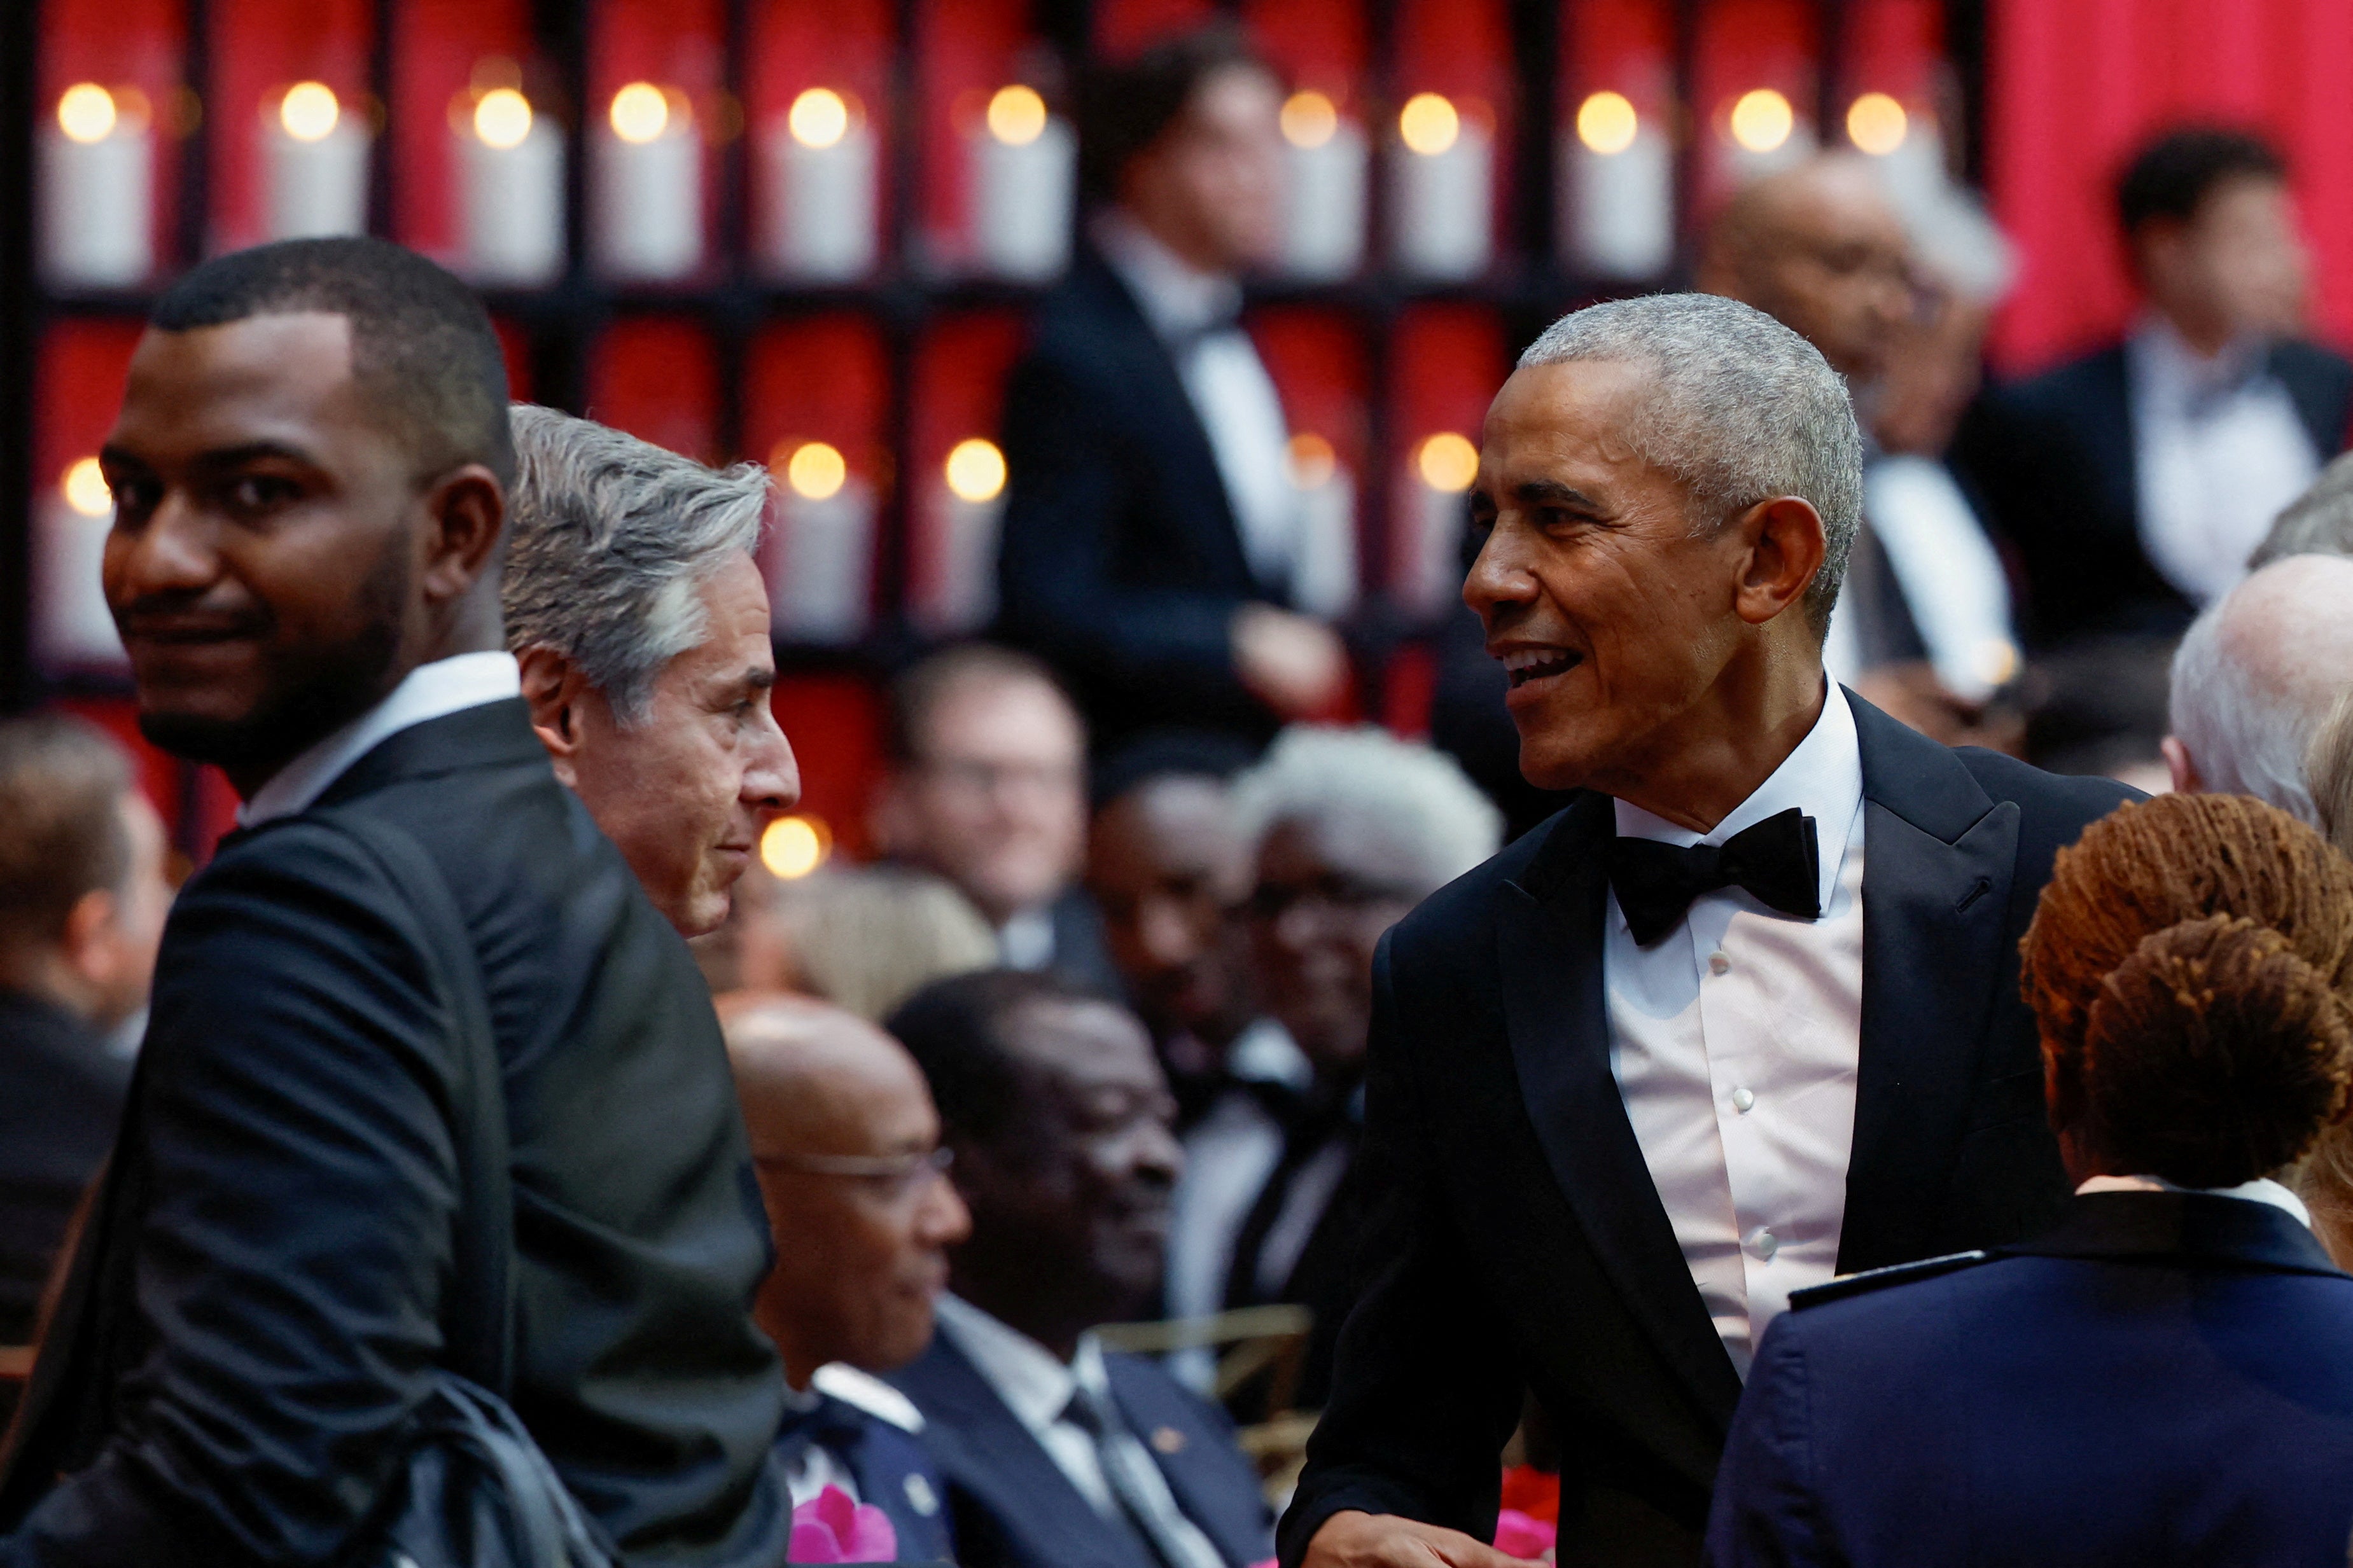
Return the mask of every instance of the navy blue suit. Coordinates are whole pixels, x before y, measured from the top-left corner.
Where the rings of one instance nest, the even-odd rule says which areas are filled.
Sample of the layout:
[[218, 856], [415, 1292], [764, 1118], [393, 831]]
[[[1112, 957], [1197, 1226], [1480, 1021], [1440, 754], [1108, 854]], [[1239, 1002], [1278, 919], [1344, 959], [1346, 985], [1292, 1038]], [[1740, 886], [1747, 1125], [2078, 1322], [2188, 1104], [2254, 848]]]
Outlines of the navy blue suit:
[[860, 1502], [881, 1510], [889, 1519], [897, 1540], [897, 1563], [950, 1563], [954, 1558], [944, 1486], [917, 1438], [889, 1422], [830, 1394], [820, 1394], [816, 1410], [788, 1413], [775, 1445], [778, 1468], [787, 1473], [812, 1443], [823, 1446], [854, 1478]]
[[2128, 1191], [2078, 1196], [2058, 1229], [1977, 1264], [1915, 1279], [1836, 1283], [1799, 1299], [1765, 1336], [1719, 1471], [1707, 1550], [1711, 1564], [2343, 1564], [2353, 1531], [2353, 1286], [2290, 1214], [2248, 1199]]
[[1241, 687], [1231, 662], [1229, 623], [1245, 602], [1282, 602], [1287, 587], [1255, 576], [1211, 445], [1169, 353], [1124, 283], [1091, 247], [1082, 250], [1067, 279], [1039, 305], [1027, 351], [1008, 382], [1001, 432], [1009, 472], [999, 561], [1000, 634], [1053, 662], [1088, 715], [1100, 744], [1152, 726], [1176, 724], [1271, 736], [1275, 716]]
[[[889, 1379], [917, 1405], [927, 1423], [919, 1437], [947, 1483], [958, 1562], [965, 1568], [1160, 1568], [1139, 1535], [1106, 1522], [946, 1334], [938, 1334], [923, 1356]], [[1255, 1471], [1235, 1445], [1233, 1428], [1223, 1414], [1178, 1384], [1155, 1361], [1108, 1352], [1104, 1357], [1114, 1402], [1157, 1463], [1180, 1509], [1233, 1568], [1261, 1562], [1273, 1554], [1270, 1514]]]

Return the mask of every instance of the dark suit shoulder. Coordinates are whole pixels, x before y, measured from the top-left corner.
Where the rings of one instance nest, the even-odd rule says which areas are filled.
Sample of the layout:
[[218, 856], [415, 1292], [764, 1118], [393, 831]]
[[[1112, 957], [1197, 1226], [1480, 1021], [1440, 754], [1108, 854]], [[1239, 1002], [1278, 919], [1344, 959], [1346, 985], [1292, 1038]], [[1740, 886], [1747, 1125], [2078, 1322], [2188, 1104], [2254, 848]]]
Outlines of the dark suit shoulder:
[[1493, 907], [1499, 891], [1531, 876], [1550, 851], [1556, 854], [1567, 843], [1554, 844], [1556, 835], [1575, 834], [1574, 804], [1551, 816], [1490, 858], [1424, 899], [1391, 931], [1392, 963], [1418, 967], [1429, 963], [1460, 961], [1493, 952]]
[[1793, 1292], [1788, 1302], [1792, 1310], [1810, 1309], [1894, 1287], [1930, 1279], [1991, 1261], [1996, 1255], [1978, 1248], [1911, 1262], [1861, 1271]]
[[2087, 399], [2115, 395], [2124, 389], [2127, 376], [2124, 344], [2119, 341], [2085, 353], [2030, 376], [2006, 384], [1996, 395], [2000, 401], [2022, 411], [2065, 416], [2081, 407]]

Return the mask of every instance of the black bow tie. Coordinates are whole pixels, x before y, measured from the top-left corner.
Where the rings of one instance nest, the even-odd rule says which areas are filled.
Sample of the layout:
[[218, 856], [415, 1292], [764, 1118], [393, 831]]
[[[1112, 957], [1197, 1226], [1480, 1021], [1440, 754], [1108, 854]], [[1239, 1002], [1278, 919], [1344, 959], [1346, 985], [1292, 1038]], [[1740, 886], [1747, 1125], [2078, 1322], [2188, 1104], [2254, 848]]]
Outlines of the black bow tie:
[[1737, 833], [1720, 847], [1703, 845], [1683, 847], [1640, 837], [1618, 837], [1609, 848], [1609, 876], [1630, 930], [1640, 946], [1650, 947], [1681, 923], [1696, 897], [1727, 887], [1739, 886], [1773, 909], [1811, 920], [1820, 915], [1817, 839], [1815, 821], [1794, 806]]

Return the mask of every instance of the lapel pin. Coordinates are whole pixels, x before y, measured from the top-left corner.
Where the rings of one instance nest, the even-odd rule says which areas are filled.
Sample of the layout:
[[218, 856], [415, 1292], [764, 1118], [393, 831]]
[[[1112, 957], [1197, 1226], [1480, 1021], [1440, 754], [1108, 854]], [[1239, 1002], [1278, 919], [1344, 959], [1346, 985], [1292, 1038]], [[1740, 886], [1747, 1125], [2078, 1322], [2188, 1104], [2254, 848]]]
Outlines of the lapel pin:
[[1162, 1456], [1173, 1456], [1185, 1448], [1187, 1440], [1184, 1433], [1173, 1426], [1162, 1426], [1154, 1430], [1150, 1437], [1151, 1447]]

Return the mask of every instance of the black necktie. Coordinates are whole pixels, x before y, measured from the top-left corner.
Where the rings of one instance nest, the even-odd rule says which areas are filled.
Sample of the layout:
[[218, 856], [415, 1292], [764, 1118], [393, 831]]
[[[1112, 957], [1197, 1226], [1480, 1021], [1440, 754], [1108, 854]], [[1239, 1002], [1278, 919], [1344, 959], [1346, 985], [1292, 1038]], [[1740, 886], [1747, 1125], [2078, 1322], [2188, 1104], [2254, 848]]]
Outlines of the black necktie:
[[1108, 1395], [1082, 1384], [1076, 1388], [1063, 1416], [1093, 1438], [1103, 1475], [1120, 1506], [1164, 1568], [1226, 1568], [1222, 1561], [1199, 1534], [1184, 1531], [1181, 1516], [1176, 1516], [1165, 1489], [1155, 1489], [1139, 1469], [1153, 1464]]
[[1737, 885], [1774, 910], [1811, 920], [1820, 916], [1819, 858], [1815, 821], [1794, 806], [1737, 833], [1721, 846], [1678, 847], [1641, 837], [1617, 837], [1609, 848], [1609, 875], [1630, 929], [1640, 946], [1650, 947], [1680, 924], [1697, 896]]

